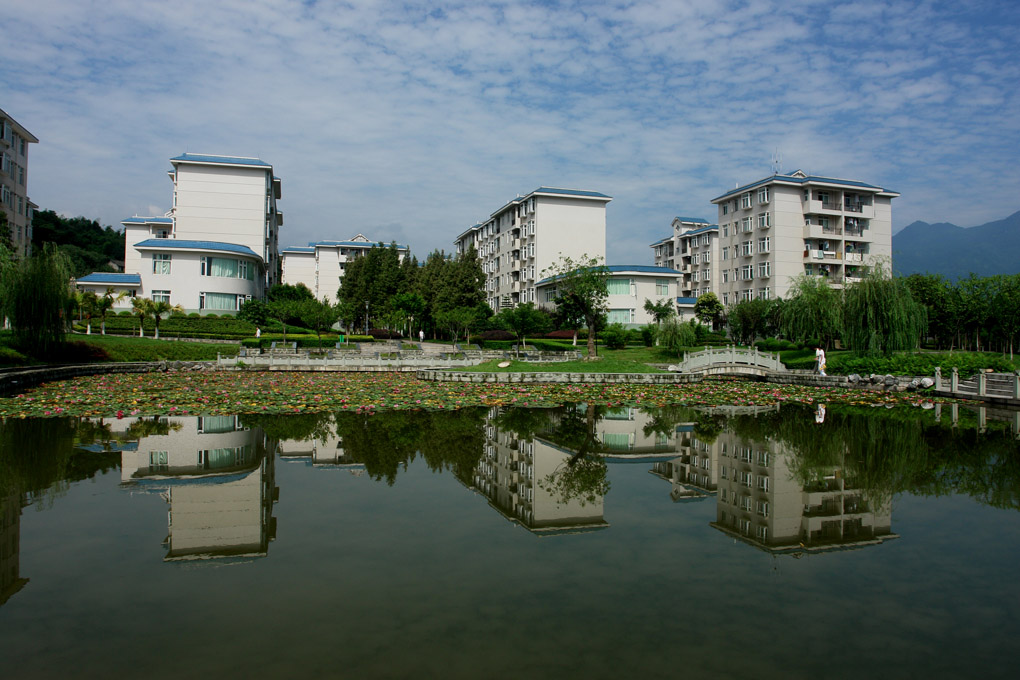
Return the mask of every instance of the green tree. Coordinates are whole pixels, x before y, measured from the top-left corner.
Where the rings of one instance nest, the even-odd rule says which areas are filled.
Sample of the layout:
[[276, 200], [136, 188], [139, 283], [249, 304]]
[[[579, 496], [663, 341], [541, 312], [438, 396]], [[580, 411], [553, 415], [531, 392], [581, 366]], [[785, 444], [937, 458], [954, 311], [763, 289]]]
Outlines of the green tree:
[[1008, 351], [1011, 361], [1014, 354], [1014, 346], [1020, 333], [1020, 273], [1007, 276], [1000, 276], [995, 297], [992, 302], [992, 314], [996, 330]]
[[693, 319], [686, 323], [675, 319], [670, 319], [663, 324], [660, 331], [662, 344], [670, 351], [676, 354], [678, 358], [683, 356], [685, 349], [694, 346], [697, 341], [696, 325]]
[[86, 334], [91, 336], [91, 324], [93, 317], [97, 315], [98, 311], [100, 297], [93, 291], [87, 290], [85, 291], [77, 291], [75, 294], [76, 301], [86, 321]]
[[644, 302], [644, 310], [651, 314], [657, 326], [661, 326], [662, 322], [676, 315], [675, 303], [670, 299], [662, 299], [654, 302], [646, 298]]
[[159, 327], [163, 316], [173, 313], [183, 313], [183, 308], [179, 305], [172, 305], [169, 301], [160, 300], [160, 301], [151, 301], [150, 312], [154, 320], [154, 338], [159, 339]]
[[518, 356], [521, 345], [525, 344], [527, 335], [532, 335], [546, 332], [551, 326], [551, 321], [549, 315], [536, 308], [532, 302], [520, 304], [515, 307], [504, 309], [495, 317], [495, 323], [506, 330], [514, 334], [518, 340]]
[[139, 337], [144, 337], [144, 322], [153, 313], [153, 303], [150, 299], [142, 297], [136, 297], [132, 299], [132, 306], [134, 314], [138, 316], [139, 320]]
[[757, 337], [770, 337], [777, 334], [779, 330], [779, 301], [755, 299], [753, 300], [741, 301], [731, 306], [727, 314], [727, 324], [731, 335], [737, 343], [751, 345]]
[[595, 332], [600, 314], [605, 314], [608, 296], [608, 284], [609, 270], [604, 264], [602, 258], [583, 255], [576, 261], [567, 256], [561, 256], [559, 261], [543, 272], [543, 276], [555, 278], [556, 304], [563, 302], [570, 305], [582, 315], [589, 330], [587, 346], [588, 359], [595, 358]]
[[128, 296], [127, 292], [116, 293], [113, 288], [108, 288], [103, 296], [99, 297], [96, 304], [96, 312], [101, 321], [101, 331], [102, 335], [106, 334], [105, 326], [107, 316], [117, 302]]
[[406, 325], [407, 334], [410, 338], [413, 332], [413, 325], [416, 318], [420, 325], [425, 309], [425, 300], [419, 293], [410, 291], [405, 291], [394, 296], [390, 303], [393, 309], [398, 312]]
[[318, 339], [319, 348], [322, 349], [322, 332], [331, 328], [338, 320], [340, 313], [338, 307], [330, 303], [324, 296], [322, 300], [305, 300], [300, 302], [298, 312], [303, 325], [315, 331]]
[[263, 326], [267, 324], [269, 317], [267, 303], [262, 300], [253, 299], [247, 300], [241, 304], [236, 317], [240, 320], [248, 321], [257, 326]]
[[825, 278], [802, 275], [795, 278], [784, 303], [782, 323], [783, 333], [792, 340], [802, 342], [817, 338], [824, 348], [829, 349], [839, 337], [842, 324], [842, 300], [840, 292], [830, 286]]
[[8, 317], [13, 327], [15, 344], [20, 348], [41, 356], [47, 356], [63, 341], [72, 310], [73, 293], [70, 283], [69, 264], [66, 257], [55, 246], [47, 245], [37, 251], [30, 257], [14, 261], [8, 257], [0, 265], [0, 317]]
[[842, 337], [848, 348], [860, 355], [890, 355], [893, 351], [917, 348], [925, 329], [926, 314], [924, 306], [914, 301], [904, 279], [889, 277], [879, 265], [869, 269], [860, 281], [852, 284], [844, 291]]
[[695, 303], [694, 308], [695, 316], [703, 323], [709, 325], [713, 330], [717, 326], [725, 310], [715, 293], [708, 292], [701, 295]]
[[0, 246], [1, 246], [9, 251], [13, 251], [13, 235], [10, 228], [8, 218], [6, 212], [0, 209]]
[[471, 331], [476, 331], [484, 326], [493, 315], [491, 310], [487, 304], [483, 302], [472, 308], [466, 307], [447, 309], [439, 312], [437, 322], [440, 327], [445, 329], [452, 335], [453, 343], [461, 336], [465, 337], [465, 341], [469, 343]]

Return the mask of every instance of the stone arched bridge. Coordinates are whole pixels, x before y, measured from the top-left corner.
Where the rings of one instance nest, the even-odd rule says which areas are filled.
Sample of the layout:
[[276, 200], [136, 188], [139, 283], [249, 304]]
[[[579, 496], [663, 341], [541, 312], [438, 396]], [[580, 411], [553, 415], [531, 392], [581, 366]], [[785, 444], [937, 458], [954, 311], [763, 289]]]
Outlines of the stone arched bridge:
[[777, 353], [764, 353], [755, 348], [742, 348], [728, 346], [720, 348], [707, 347], [702, 351], [687, 353], [681, 363], [670, 367], [670, 370], [686, 374], [694, 374], [703, 377], [717, 375], [727, 375], [747, 377], [764, 378], [771, 374], [788, 371], [781, 362]]

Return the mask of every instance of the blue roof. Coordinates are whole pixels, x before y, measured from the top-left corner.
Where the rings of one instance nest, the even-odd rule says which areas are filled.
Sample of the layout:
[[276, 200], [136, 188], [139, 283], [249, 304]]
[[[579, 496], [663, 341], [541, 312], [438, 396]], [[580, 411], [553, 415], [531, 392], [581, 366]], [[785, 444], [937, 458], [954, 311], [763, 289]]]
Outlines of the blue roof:
[[78, 283], [112, 284], [121, 285], [141, 285], [140, 274], [134, 274], [95, 272], [77, 279]]
[[660, 245], [665, 243], [671, 241], [673, 237], [672, 236], [668, 236], [664, 238], [663, 238], [658, 241], [651, 244], [650, 244], [652, 247]]
[[494, 216], [502, 212], [508, 207], [512, 205], [517, 205], [537, 194], [549, 194], [598, 199], [603, 199], [607, 202], [613, 199], [609, 196], [599, 192], [570, 189], [562, 189], [542, 186], [524, 196], [519, 196], [507, 202], [497, 210], [493, 212], [490, 216]]
[[[610, 274], [627, 272], [644, 273], [651, 273], [669, 275], [678, 275], [683, 273], [677, 270], [669, 268], [650, 265], [610, 265], [602, 267], [608, 270]], [[553, 281], [558, 277], [547, 277], [537, 282], [536, 287]]]
[[294, 246], [290, 246], [282, 249], [280, 252], [283, 253], [315, 253], [315, 247]]
[[220, 164], [250, 166], [266, 168], [272, 168], [271, 164], [256, 158], [225, 156], [185, 153], [170, 159], [171, 163], [180, 162], [186, 162], [206, 164]]
[[677, 304], [683, 305], [687, 304], [692, 305], [697, 302], [697, 298], [693, 297], [677, 297], [676, 300]]
[[896, 193], [878, 186], [858, 181], [814, 176], [799, 177], [791, 175], [774, 175], [763, 179], [734, 189], [712, 200], [714, 202], [733, 195], [741, 193], [758, 186], [773, 182], [801, 184], [812, 183], [820, 183], [866, 189], [881, 192]]
[[609, 265], [606, 267], [611, 273], [624, 272], [654, 273], [671, 274], [680, 274], [681, 272], [677, 270], [669, 268], [650, 265]]
[[[318, 246], [331, 247], [341, 246], [348, 247], [360, 247], [364, 248], [379, 247], [387, 247], [391, 244], [382, 242], [348, 241], [322, 240], [320, 241], [309, 242], [309, 247], [314, 247]], [[408, 245], [397, 244], [397, 249], [404, 250], [410, 249]]]
[[718, 231], [718, 225], [710, 225], [710, 226], [694, 229], [683, 232], [682, 236], [691, 235], [695, 235], [710, 231]]
[[121, 221], [122, 224], [162, 224], [173, 225], [173, 219], [169, 217], [151, 217], [133, 216]]
[[692, 223], [709, 224], [706, 220], [702, 218], [698, 218], [677, 216], [675, 219], [686, 223]]
[[257, 258], [261, 260], [261, 256], [254, 252], [249, 247], [237, 244], [209, 241], [196, 241], [172, 239], [148, 239], [133, 245], [137, 248], [182, 249], [204, 250], [230, 252]]

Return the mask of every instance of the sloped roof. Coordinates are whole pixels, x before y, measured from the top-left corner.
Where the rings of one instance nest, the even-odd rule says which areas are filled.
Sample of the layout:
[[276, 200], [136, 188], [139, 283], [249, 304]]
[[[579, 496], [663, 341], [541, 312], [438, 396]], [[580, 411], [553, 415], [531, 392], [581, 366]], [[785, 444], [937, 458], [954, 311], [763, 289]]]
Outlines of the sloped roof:
[[148, 239], [133, 245], [134, 248], [168, 250], [177, 249], [202, 250], [228, 252], [249, 256], [262, 260], [261, 256], [246, 246], [238, 244], [209, 241], [196, 241], [173, 239]]

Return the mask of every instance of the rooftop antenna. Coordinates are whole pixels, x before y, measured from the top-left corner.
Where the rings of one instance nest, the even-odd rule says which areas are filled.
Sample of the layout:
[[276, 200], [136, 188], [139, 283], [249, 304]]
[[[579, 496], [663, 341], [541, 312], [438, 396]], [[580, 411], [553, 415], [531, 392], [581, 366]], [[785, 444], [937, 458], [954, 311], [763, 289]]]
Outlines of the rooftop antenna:
[[774, 175], [778, 175], [782, 173], [782, 156], [777, 146], [775, 151], [772, 156], [772, 170]]

